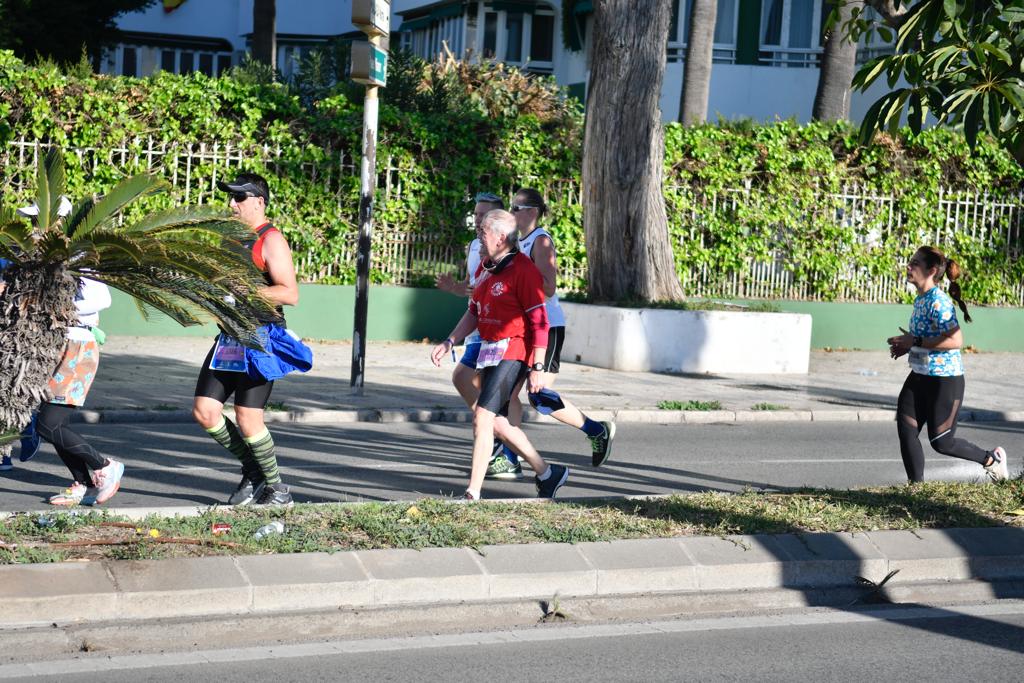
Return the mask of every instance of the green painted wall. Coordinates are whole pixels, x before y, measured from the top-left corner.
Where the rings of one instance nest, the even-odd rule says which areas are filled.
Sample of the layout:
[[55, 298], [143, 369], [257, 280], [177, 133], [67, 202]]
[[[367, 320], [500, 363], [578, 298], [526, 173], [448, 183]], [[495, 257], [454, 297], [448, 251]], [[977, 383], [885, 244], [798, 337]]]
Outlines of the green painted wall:
[[[397, 340], [440, 339], [446, 336], [465, 310], [466, 300], [432, 289], [372, 286], [369, 294], [368, 338], [372, 340]], [[885, 349], [885, 338], [898, 333], [898, 327], [908, 325], [911, 307], [904, 305], [774, 301], [783, 311], [809, 314], [813, 317], [812, 348]], [[351, 339], [353, 319], [354, 286], [300, 285], [300, 305], [286, 309], [289, 327], [304, 337], [315, 339]], [[984, 351], [1024, 351], [1024, 309], [970, 307], [974, 323], [964, 325], [965, 343]], [[145, 322], [130, 298], [115, 290], [112, 308], [102, 314], [101, 326], [108, 334], [150, 336], [212, 336], [217, 332], [214, 326], [183, 328], [160, 314]]]
[[[886, 349], [885, 339], [899, 333], [899, 327], [908, 328], [911, 305], [778, 301], [774, 301], [783, 311], [809, 314], [813, 317], [812, 332], [812, 348]], [[1012, 308], [985, 308], [968, 306], [973, 322], [965, 325], [959, 312], [965, 343], [983, 351], [1024, 351], [1024, 309]]]
[[[466, 301], [438, 290], [383, 286], [371, 286], [369, 293], [368, 327], [367, 335], [370, 340], [407, 340], [428, 337], [434, 339], [444, 338], [465, 311]], [[354, 307], [354, 287], [301, 284], [299, 306], [285, 308], [289, 327], [305, 338], [320, 339], [350, 339], [352, 334]], [[112, 307], [101, 314], [101, 326], [108, 334], [148, 336], [214, 336], [217, 328], [212, 325], [184, 328], [161, 314], [154, 314], [149, 321], [144, 320], [130, 297], [114, 290]]]

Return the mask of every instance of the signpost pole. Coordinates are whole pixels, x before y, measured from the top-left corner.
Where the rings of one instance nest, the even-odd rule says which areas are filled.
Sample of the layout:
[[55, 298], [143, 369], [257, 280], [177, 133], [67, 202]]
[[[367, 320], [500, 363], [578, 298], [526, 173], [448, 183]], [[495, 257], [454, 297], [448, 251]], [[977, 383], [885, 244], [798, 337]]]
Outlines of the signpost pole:
[[352, 79], [366, 83], [360, 172], [359, 231], [357, 250], [354, 322], [352, 341], [352, 361], [350, 383], [351, 395], [363, 396], [364, 385], [368, 308], [368, 297], [373, 221], [373, 202], [376, 186], [376, 155], [378, 120], [378, 91], [384, 83], [386, 68], [386, 53], [378, 49], [389, 31], [390, 3], [386, 0], [357, 0], [353, 5], [353, 22], [368, 34], [369, 51], [358, 50], [366, 56], [366, 63], [356, 64], [357, 51], [353, 50]]

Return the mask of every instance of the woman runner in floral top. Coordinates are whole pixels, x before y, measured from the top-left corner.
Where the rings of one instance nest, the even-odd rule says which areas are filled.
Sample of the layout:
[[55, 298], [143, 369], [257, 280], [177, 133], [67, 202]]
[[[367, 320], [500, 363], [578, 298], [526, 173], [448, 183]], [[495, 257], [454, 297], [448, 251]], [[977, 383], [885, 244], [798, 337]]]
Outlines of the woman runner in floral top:
[[[977, 462], [993, 480], [1008, 479], [1007, 455], [1001, 446], [988, 452], [955, 436], [958, 414], [962, 405], [965, 384], [961, 351], [963, 338], [956, 314], [954, 300], [968, 322], [972, 322], [957, 282], [961, 274], [958, 264], [934, 247], [922, 246], [915, 253], [906, 266], [907, 280], [918, 290], [908, 330], [900, 329], [903, 334], [887, 339], [893, 359], [909, 354], [910, 372], [899, 396], [897, 408], [897, 428], [903, 462], [910, 482], [924, 481], [924, 455], [919, 436], [922, 427], [927, 423], [929, 440], [933, 449], [942, 454]], [[951, 281], [948, 294], [937, 285], [944, 275]]]

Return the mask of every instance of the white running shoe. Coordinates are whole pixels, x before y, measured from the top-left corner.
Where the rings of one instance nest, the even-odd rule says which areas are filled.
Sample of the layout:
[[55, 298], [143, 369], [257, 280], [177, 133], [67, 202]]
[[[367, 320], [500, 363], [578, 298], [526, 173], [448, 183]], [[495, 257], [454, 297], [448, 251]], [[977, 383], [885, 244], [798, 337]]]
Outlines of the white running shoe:
[[103, 504], [115, 495], [119, 488], [124, 471], [124, 464], [109, 458], [107, 467], [92, 472], [93, 482], [97, 490], [94, 504]]
[[74, 506], [80, 504], [87, 491], [86, 485], [74, 481], [71, 486], [65, 489], [60, 493], [50, 497], [48, 502], [52, 505], [63, 506]]
[[987, 466], [983, 466], [986, 472], [992, 481], [996, 481], [1009, 479], [1009, 474], [1007, 460], [1007, 455], [1005, 451], [1002, 447], [997, 447], [992, 452], [993, 462]]

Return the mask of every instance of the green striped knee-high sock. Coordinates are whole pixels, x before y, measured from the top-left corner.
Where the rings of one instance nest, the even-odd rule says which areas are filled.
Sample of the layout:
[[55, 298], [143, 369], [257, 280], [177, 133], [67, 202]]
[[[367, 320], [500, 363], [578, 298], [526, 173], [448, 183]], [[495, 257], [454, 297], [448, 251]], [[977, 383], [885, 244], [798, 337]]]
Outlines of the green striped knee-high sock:
[[263, 473], [267, 485], [281, 483], [276, 456], [274, 441], [268, 429], [264, 428], [260, 433], [244, 439]]
[[206, 430], [214, 440], [230, 452], [235, 455], [242, 465], [243, 473], [247, 475], [259, 474], [261, 470], [259, 464], [254, 458], [248, 445], [233, 422], [222, 416], [219, 425]]

